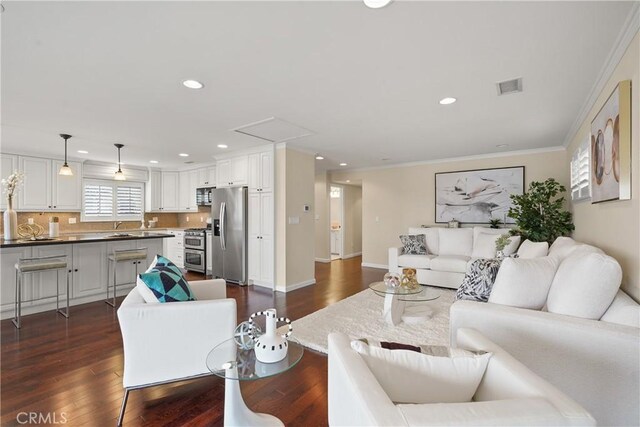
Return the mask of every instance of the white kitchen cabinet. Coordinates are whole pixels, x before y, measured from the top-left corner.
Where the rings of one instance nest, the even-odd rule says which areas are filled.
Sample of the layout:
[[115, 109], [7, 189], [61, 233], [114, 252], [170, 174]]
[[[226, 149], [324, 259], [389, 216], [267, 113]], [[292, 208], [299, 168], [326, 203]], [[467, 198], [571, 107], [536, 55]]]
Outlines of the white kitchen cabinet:
[[163, 249], [165, 257], [167, 258], [180, 268], [184, 268], [184, 230], [167, 230], [167, 233], [175, 236], [172, 238], [168, 238], [164, 239], [164, 249]]
[[[27, 258], [31, 257], [31, 248], [27, 247], [18, 247], [16, 248], [4, 248], [0, 249], [0, 259], [1, 263], [0, 274], [0, 300], [2, 304], [1, 308], [3, 312], [10, 312], [13, 316], [14, 304], [16, 297], [15, 286], [16, 288], [16, 271], [14, 266], [20, 258]], [[22, 299], [25, 301], [33, 299], [32, 273], [23, 275], [22, 294]], [[31, 302], [23, 302], [23, 308], [31, 305]]]
[[160, 211], [178, 211], [180, 207], [180, 200], [179, 196], [180, 186], [179, 182], [180, 180], [179, 172], [162, 171], [161, 190], [161, 202]]
[[250, 154], [248, 157], [248, 185], [250, 191], [261, 192], [271, 192], [273, 189], [273, 155], [271, 151], [267, 151], [263, 152]]
[[198, 180], [198, 170], [193, 170], [191, 171], [184, 171], [179, 173], [179, 178], [180, 192], [179, 196], [180, 204], [180, 212], [197, 212], [198, 208], [196, 198], [196, 192]]
[[108, 261], [107, 244], [102, 242], [95, 243], [87, 243], [76, 245], [68, 245], [73, 247], [73, 251], [72, 294], [73, 298], [85, 297], [93, 295], [100, 295], [105, 298], [108, 278]]
[[250, 193], [248, 197], [248, 270], [249, 278], [255, 284], [268, 287], [273, 287], [274, 237], [274, 204], [273, 193], [269, 192], [265, 193], [255, 192], [257, 193]]
[[149, 179], [146, 185], [145, 190], [146, 195], [145, 206], [145, 212], [156, 212], [161, 211], [162, 203], [162, 172], [153, 170], [149, 174]]
[[80, 211], [82, 208], [82, 190], [81, 186], [82, 180], [82, 163], [68, 160], [68, 165], [73, 171], [73, 176], [59, 175], [60, 168], [64, 165], [64, 161], [52, 160], [52, 209], [59, 211]]
[[145, 239], [143, 240], [136, 241], [136, 248], [147, 248], [147, 260], [141, 262], [138, 267], [139, 274], [145, 272], [153, 262], [156, 255], [164, 255], [163, 246], [163, 241], [168, 239]]
[[[66, 295], [66, 270], [51, 270], [36, 273], [26, 274], [32, 276], [33, 295], [32, 296], [33, 299], [43, 300], [49, 298], [55, 299], [57, 291], [56, 288], [56, 274], [59, 277], [60, 297], [62, 305], [62, 295]], [[53, 245], [37, 246], [32, 248], [32, 257], [67, 256], [68, 269], [73, 271], [73, 258], [72, 245]], [[69, 272], [70, 288], [71, 289], [73, 277], [72, 276], [74, 271]], [[27, 299], [23, 295], [23, 300]]]
[[216, 185], [218, 188], [247, 185], [248, 181], [248, 155], [243, 155], [218, 161], [216, 166], [217, 170], [217, 174]]
[[21, 156], [18, 158], [19, 164], [19, 169], [24, 175], [24, 181], [22, 186], [18, 191], [18, 204], [17, 209], [23, 210], [38, 211], [48, 210], [52, 209], [51, 179], [52, 163], [49, 159]]
[[215, 187], [217, 178], [216, 173], [216, 166], [212, 166], [206, 168], [198, 169], [198, 182], [197, 186], [200, 188]]
[[[117, 286], [124, 285], [131, 285], [136, 283], [136, 273], [134, 261], [124, 261], [122, 262], [118, 262], [116, 268], [116, 282]], [[113, 254], [114, 250], [128, 250], [137, 248], [136, 241], [123, 240], [121, 241], [108, 242], [107, 247], [107, 255]], [[110, 292], [112, 292], [113, 284], [113, 271], [114, 267], [112, 262], [108, 262], [108, 285], [110, 288]], [[120, 295], [121, 291], [118, 291], [118, 295]]]
[[[6, 154], [0, 154], [0, 176], [3, 180], [14, 172], [18, 170], [18, 156], [14, 155]], [[5, 195], [0, 198], [0, 210], [4, 211], [7, 207], [7, 201]], [[14, 205], [13, 208], [16, 209], [17, 205]]]

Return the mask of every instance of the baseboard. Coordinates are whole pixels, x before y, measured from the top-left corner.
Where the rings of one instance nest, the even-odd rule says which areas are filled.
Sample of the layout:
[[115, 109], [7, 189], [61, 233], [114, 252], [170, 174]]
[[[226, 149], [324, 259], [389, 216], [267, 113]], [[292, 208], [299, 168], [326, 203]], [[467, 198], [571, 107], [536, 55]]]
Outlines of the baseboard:
[[273, 285], [272, 283], [262, 282], [254, 280], [251, 280], [253, 281], [249, 284], [256, 286], [267, 289], [272, 290], [273, 290]]
[[281, 292], [285, 293], [299, 289], [307, 286], [314, 285], [316, 282], [315, 277], [314, 279], [310, 279], [305, 281], [289, 285], [285, 286], [287, 287], [277, 285], [275, 290], [279, 292]]
[[330, 263], [331, 261], [331, 259], [323, 258], [315, 258], [315, 262], [326, 263]]
[[388, 265], [382, 264], [370, 263], [366, 262], [362, 262], [361, 265], [362, 267], [366, 267], [380, 269], [388, 270]]
[[343, 259], [347, 259], [357, 257], [362, 255], [362, 252], [358, 252], [354, 253], [343, 256]]

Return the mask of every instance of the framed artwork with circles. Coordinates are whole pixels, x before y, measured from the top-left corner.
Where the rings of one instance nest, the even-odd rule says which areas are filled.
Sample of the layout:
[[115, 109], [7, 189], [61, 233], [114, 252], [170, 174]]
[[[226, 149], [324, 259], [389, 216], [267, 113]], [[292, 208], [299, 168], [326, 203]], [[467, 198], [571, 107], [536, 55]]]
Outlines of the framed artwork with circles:
[[592, 203], [596, 203], [615, 200], [626, 200], [631, 199], [631, 80], [620, 81], [591, 123], [591, 165], [590, 170]]

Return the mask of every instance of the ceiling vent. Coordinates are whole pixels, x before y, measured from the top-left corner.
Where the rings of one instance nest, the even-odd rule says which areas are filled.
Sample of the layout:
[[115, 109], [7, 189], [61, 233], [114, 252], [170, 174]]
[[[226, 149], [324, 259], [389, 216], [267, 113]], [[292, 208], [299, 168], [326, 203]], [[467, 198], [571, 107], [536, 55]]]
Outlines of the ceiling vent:
[[239, 127], [232, 130], [236, 132], [254, 137], [271, 142], [283, 142], [314, 134], [309, 130], [275, 117], [270, 118]]
[[518, 78], [516, 79], [499, 82], [497, 84], [498, 96], [515, 93], [522, 92], [522, 78]]

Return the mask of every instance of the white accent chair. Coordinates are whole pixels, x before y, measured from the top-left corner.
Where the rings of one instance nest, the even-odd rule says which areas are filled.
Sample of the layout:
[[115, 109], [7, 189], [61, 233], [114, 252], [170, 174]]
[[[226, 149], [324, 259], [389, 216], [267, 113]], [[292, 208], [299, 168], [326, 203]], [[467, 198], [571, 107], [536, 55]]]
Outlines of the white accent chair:
[[232, 338], [236, 324], [237, 311], [235, 299], [226, 298], [226, 281], [219, 279], [190, 282], [190, 286], [198, 301], [147, 304], [135, 287], [123, 301], [117, 312], [124, 344], [124, 365], [123, 386], [125, 390], [118, 425], [122, 424], [129, 392], [133, 390], [178, 381], [190, 379], [211, 374], [206, 365], [206, 358], [211, 349], [225, 340]]
[[329, 424], [333, 426], [476, 426], [514, 425], [593, 426], [595, 421], [586, 410], [553, 386], [536, 375], [499, 347], [473, 329], [459, 329], [456, 342], [463, 349], [488, 351], [493, 353], [482, 380], [471, 402], [438, 404], [396, 404], [391, 401], [363, 359], [351, 346], [349, 338], [345, 334], [333, 333], [329, 335], [328, 401]]

